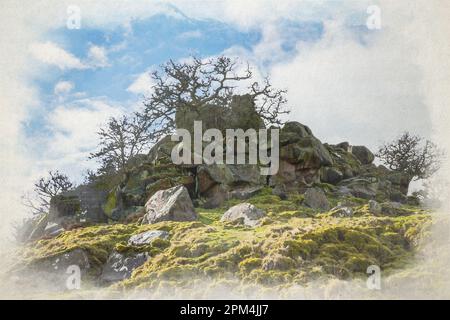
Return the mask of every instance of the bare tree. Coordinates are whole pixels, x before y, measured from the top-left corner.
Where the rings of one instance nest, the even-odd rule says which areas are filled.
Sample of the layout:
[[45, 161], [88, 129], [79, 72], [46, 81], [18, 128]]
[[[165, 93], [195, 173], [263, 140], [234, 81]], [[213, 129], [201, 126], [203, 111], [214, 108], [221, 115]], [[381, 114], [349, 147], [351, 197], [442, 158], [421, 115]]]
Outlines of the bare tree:
[[431, 176], [439, 169], [443, 153], [434, 143], [428, 140], [424, 141], [421, 137], [405, 132], [397, 139], [380, 147], [376, 156], [386, 165], [392, 170], [407, 174], [410, 178], [410, 180], [416, 180], [429, 178]]
[[[162, 66], [160, 71], [156, 71], [151, 74], [152, 78], [155, 83], [152, 94], [144, 100], [145, 110], [144, 114], [152, 128], [152, 139], [155, 141], [175, 130], [175, 113], [180, 108], [189, 108], [193, 110], [209, 105], [219, 106], [227, 108], [236, 92], [238, 85], [247, 80], [251, 81], [253, 74], [248, 64], [244, 71], [238, 73], [238, 61], [222, 56], [216, 58], [205, 60], [194, 57], [186, 62], [175, 62], [171, 60]], [[287, 91], [274, 89], [267, 77], [263, 84], [254, 81], [245, 93], [250, 95], [255, 103], [257, 114], [268, 124], [281, 124], [280, 115], [288, 113], [284, 108], [286, 101], [284, 96]]]
[[74, 184], [70, 180], [67, 175], [63, 174], [58, 171], [49, 171], [48, 177], [43, 177], [38, 180], [34, 185], [34, 195], [27, 194], [22, 197], [23, 204], [30, 209], [31, 209], [32, 213], [36, 215], [46, 213], [49, 211], [50, 203], [51, 198], [58, 195], [62, 192], [67, 191], [73, 188]]
[[101, 163], [100, 172], [121, 171], [125, 169], [129, 160], [145, 151], [151, 142], [149, 130], [149, 123], [146, 117], [136, 113], [132, 117], [124, 116], [117, 118], [111, 118], [105, 127], [100, 129], [98, 133], [100, 140], [99, 146], [100, 150], [90, 154], [90, 159], [98, 159]]

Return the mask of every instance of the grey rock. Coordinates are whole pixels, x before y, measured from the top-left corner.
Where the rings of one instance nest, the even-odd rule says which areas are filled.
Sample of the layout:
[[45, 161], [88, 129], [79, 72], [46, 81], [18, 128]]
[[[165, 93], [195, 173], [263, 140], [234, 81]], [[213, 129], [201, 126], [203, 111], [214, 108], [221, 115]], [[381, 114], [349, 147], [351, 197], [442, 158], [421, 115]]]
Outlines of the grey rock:
[[349, 152], [351, 150], [349, 142], [344, 142], [337, 144], [336, 147], [342, 149], [347, 152]]
[[387, 202], [381, 204], [381, 213], [385, 215], [392, 216], [397, 216], [406, 215], [410, 213], [406, 210], [402, 208], [402, 204], [397, 202]]
[[169, 234], [167, 231], [159, 230], [152, 230], [131, 236], [129, 240], [128, 241], [128, 245], [140, 246], [141, 245], [150, 244], [153, 240], [158, 238], [161, 239], [167, 240], [169, 238]]
[[248, 203], [243, 203], [232, 207], [227, 210], [222, 216], [221, 221], [241, 221], [244, 225], [254, 227], [260, 223], [260, 219], [264, 217], [267, 214], [263, 210], [259, 209], [253, 205]]
[[349, 207], [345, 206], [339, 204], [339, 205], [331, 209], [332, 215], [336, 217], [343, 217], [341, 218], [352, 217], [353, 215], [353, 209]]
[[318, 188], [308, 188], [305, 193], [304, 196], [305, 197], [304, 204], [311, 208], [316, 209], [324, 210], [326, 211], [330, 209], [330, 205], [328, 200], [323, 190]]
[[363, 146], [352, 146], [351, 151], [352, 149], [352, 154], [356, 156], [361, 163], [365, 165], [371, 164], [374, 160], [374, 158], [375, 158], [373, 154], [367, 147]]
[[365, 199], [374, 199], [377, 193], [378, 187], [379, 185], [376, 178], [361, 178], [355, 177], [357, 178], [352, 178], [344, 180], [339, 183], [339, 186], [345, 186], [350, 192], [353, 196]]
[[145, 210], [146, 214], [143, 218], [143, 224], [149, 224], [164, 221], [192, 221], [197, 220], [198, 217], [186, 187], [182, 186], [177, 186], [172, 188], [158, 191], [149, 199], [145, 205]]
[[380, 204], [376, 201], [374, 200], [370, 200], [369, 203], [369, 212], [371, 212], [373, 214], [381, 214], [382, 210], [382, 208]]
[[321, 170], [321, 181], [335, 185], [336, 184], [343, 180], [344, 175], [342, 172], [335, 168], [331, 167], [323, 167]]
[[68, 267], [74, 265], [80, 268], [80, 270], [85, 270], [90, 268], [90, 264], [87, 253], [82, 249], [75, 249], [70, 251], [69, 251], [38, 263], [37, 268], [44, 271], [57, 274], [60, 273], [65, 273]]
[[53, 222], [49, 222], [45, 228], [44, 233], [45, 236], [54, 237], [55, 237], [62, 233], [65, 229], [59, 224]]
[[142, 265], [147, 261], [149, 257], [147, 253], [140, 253], [129, 256], [116, 252], [112, 252], [109, 257], [107, 261], [103, 267], [100, 279], [101, 283], [111, 283], [123, 280], [129, 278], [134, 270]]
[[243, 200], [249, 199], [250, 198], [256, 195], [263, 187], [261, 186], [256, 186], [252, 187], [246, 187], [233, 190], [229, 193], [229, 197], [232, 198]]
[[77, 195], [67, 194], [61, 194], [51, 198], [50, 202], [49, 217], [49, 221], [56, 221], [61, 218], [68, 217], [72, 217], [81, 212], [81, 204], [80, 200]]

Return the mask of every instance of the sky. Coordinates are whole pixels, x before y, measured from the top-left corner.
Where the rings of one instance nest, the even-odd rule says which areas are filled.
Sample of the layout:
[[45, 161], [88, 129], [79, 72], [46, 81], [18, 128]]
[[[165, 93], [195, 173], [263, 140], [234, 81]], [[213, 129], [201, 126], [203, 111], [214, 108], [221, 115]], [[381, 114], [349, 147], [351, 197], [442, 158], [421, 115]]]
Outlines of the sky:
[[[150, 72], [169, 59], [181, 60], [193, 55], [208, 57], [224, 54], [250, 63], [258, 76], [269, 76], [274, 86], [288, 91], [289, 119], [308, 125], [322, 142], [338, 143], [345, 140], [355, 145], [367, 145], [371, 149], [407, 130], [416, 134], [439, 139], [446, 127], [448, 94], [447, 66], [448, 47], [444, 45], [445, 34], [438, 32], [447, 26], [448, 3], [439, 0], [393, 1], [300, 1], [296, 0], [268, 1], [220, 1], [216, 0], [170, 1], [136, 0], [22, 1], [2, 0], [1, 20], [0, 85], [1, 160], [0, 177], [7, 190], [0, 197], [10, 212], [22, 211], [17, 199], [35, 179], [50, 169], [59, 169], [79, 182], [85, 170], [95, 168], [96, 163], [86, 158], [97, 146], [96, 132], [108, 119], [140, 108], [143, 97], [151, 88]], [[373, 6], [378, 10], [379, 28], [368, 28], [367, 21], [373, 18]], [[71, 27], [78, 11], [80, 28]]]

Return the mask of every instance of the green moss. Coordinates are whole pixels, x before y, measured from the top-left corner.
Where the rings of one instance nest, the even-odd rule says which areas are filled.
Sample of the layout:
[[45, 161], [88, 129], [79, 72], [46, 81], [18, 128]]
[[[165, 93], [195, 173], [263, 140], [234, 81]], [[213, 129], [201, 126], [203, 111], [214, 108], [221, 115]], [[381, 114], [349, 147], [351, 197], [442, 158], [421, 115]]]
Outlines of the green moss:
[[[30, 245], [22, 251], [23, 261], [29, 265], [77, 248], [85, 249], [94, 268], [100, 268], [114, 249], [120, 252], [148, 252], [151, 257], [146, 263], [134, 271], [131, 278], [114, 285], [115, 289], [150, 288], [157, 289], [168, 283], [179, 285], [190, 283], [204, 277], [211, 277], [218, 281], [236, 278], [246, 284], [281, 285], [296, 283], [306, 283], [319, 277], [330, 277], [347, 278], [363, 276], [368, 265], [376, 264], [386, 271], [396, 268], [401, 268], [410, 262], [421, 239], [426, 236], [431, 216], [413, 207], [407, 208], [412, 214], [396, 217], [375, 216], [369, 213], [366, 202], [358, 202], [353, 199], [355, 216], [351, 218], [332, 217], [328, 214], [318, 214], [313, 210], [302, 206], [302, 195], [291, 194], [286, 201], [272, 194], [270, 188], [266, 188], [248, 201], [269, 212], [265, 222], [256, 228], [248, 228], [220, 222], [221, 216], [236, 200], [227, 201], [223, 207], [215, 209], [198, 209], [200, 221], [188, 222], [161, 222], [153, 225], [123, 224], [100, 225], [67, 231], [53, 239], [41, 240]], [[170, 240], [157, 239], [148, 245], [137, 247], [127, 245], [131, 235], [148, 230], [164, 230], [170, 232]]]
[[239, 268], [243, 270], [244, 272], [248, 272], [254, 269], [259, 268], [261, 267], [262, 263], [262, 259], [253, 257], [252, 257], [244, 260], [239, 263]]

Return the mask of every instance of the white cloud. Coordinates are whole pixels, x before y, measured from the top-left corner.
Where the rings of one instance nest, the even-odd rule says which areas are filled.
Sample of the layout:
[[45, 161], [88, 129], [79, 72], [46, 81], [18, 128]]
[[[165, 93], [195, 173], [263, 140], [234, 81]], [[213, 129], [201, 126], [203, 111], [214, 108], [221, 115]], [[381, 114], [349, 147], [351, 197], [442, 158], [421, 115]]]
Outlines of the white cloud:
[[67, 94], [73, 90], [74, 86], [73, 82], [67, 81], [62, 81], [64, 80], [57, 82], [56, 86], [55, 84], [54, 91], [55, 95]]
[[32, 54], [35, 58], [41, 62], [51, 65], [55, 65], [62, 70], [71, 69], [86, 69], [89, 67], [83, 63], [76, 57], [70, 53], [60, 47], [56, 44], [49, 41], [43, 43], [35, 43], [30, 46], [30, 50]]
[[85, 169], [95, 167], [95, 163], [87, 161], [88, 155], [96, 149], [98, 141], [96, 134], [101, 126], [105, 124], [110, 117], [116, 117], [123, 114], [124, 110], [102, 98], [93, 98], [72, 101], [56, 107], [47, 117], [46, 125], [51, 133], [44, 137], [39, 137], [40, 148], [45, 150], [46, 157], [37, 163], [42, 167], [49, 168], [58, 168], [63, 171], [68, 173], [70, 177], [79, 178]]
[[104, 47], [93, 45], [91, 45], [88, 52], [88, 60], [87, 64], [93, 68], [97, 68], [95, 67], [101, 68], [106, 67], [110, 65], [108, 61], [106, 50]]
[[399, 36], [394, 29], [381, 31], [370, 40], [368, 45], [361, 45], [342, 25], [328, 24], [325, 28], [325, 35], [321, 41], [312, 45], [300, 44], [298, 55], [292, 60], [275, 65], [271, 71], [274, 84], [280, 87], [287, 88], [289, 103], [292, 108], [292, 114], [288, 117], [308, 125], [323, 140], [333, 142], [348, 140], [355, 144], [364, 144], [373, 148], [384, 140], [390, 139], [405, 130], [425, 135], [430, 135], [431, 123], [422, 84], [422, 74], [413, 57], [405, 55], [405, 52], [413, 52], [408, 40]]
[[87, 55], [87, 59], [83, 61], [69, 52], [52, 42], [48, 41], [43, 43], [33, 43], [30, 47], [30, 51], [34, 58], [43, 63], [56, 66], [62, 70], [75, 69], [89, 69], [102, 68], [110, 66], [107, 55], [107, 50], [103, 47], [95, 45], [90, 45]]
[[152, 88], [155, 84], [153, 78], [152, 80], [150, 72], [149, 70], [137, 76], [133, 82], [127, 89], [127, 91], [137, 94], [143, 94], [147, 95], [151, 93], [152, 92]]

